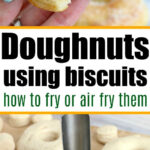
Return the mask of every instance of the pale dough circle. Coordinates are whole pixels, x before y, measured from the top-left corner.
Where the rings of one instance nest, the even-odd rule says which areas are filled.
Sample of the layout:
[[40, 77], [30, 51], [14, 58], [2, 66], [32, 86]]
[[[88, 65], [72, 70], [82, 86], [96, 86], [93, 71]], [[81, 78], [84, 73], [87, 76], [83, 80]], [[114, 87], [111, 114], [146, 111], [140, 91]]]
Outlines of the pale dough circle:
[[83, 13], [79, 19], [76, 24], [76, 26], [140, 26], [147, 25], [148, 21], [148, 10], [143, 0], [90, 0], [90, 2], [84, 13]]
[[22, 127], [28, 125], [30, 122], [30, 115], [24, 114], [22, 115], [18, 114], [20, 115], [15, 114], [11, 114], [10, 116], [9, 114], [9, 124], [14, 127]]
[[2, 131], [4, 124], [3, 120], [0, 116], [0, 133]]
[[17, 144], [17, 150], [63, 150], [62, 140], [61, 131], [61, 124], [59, 120], [54, 120], [50, 121], [43, 121], [32, 125], [26, 129], [19, 140]]
[[150, 150], [150, 139], [149, 137], [145, 137], [138, 135], [135, 135], [131, 136], [121, 137], [108, 143], [104, 146], [102, 150]]
[[15, 144], [13, 138], [10, 134], [6, 133], [0, 133], [0, 149], [3, 150], [15, 150]]
[[106, 125], [98, 128], [96, 133], [97, 135], [97, 140], [102, 143], [104, 144], [108, 142], [117, 138], [118, 138], [118, 130], [116, 126], [110, 125]]
[[67, 7], [68, 9], [68, 6], [71, 2], [71, 0], [29, 0], [31, 3], [37, 7], [47, 10], [55, 12], [57, 12], [65, 10]]
[[52, 120], [53, 119], [52, 115], [33, 115], [31, 120], [32, 120], [33, 123], [36, 123], [40, 121], [45, 121]]

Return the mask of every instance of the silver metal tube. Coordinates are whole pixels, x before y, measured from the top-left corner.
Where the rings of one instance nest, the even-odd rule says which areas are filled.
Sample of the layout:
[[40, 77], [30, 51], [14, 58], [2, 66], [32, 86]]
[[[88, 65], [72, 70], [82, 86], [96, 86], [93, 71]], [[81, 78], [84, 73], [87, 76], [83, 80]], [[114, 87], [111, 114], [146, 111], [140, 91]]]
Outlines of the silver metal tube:
[[63, 140], [64, 150], [90, 150], [90, 122], [89, 115], [64, 115], [62, 119], [62, 124]]

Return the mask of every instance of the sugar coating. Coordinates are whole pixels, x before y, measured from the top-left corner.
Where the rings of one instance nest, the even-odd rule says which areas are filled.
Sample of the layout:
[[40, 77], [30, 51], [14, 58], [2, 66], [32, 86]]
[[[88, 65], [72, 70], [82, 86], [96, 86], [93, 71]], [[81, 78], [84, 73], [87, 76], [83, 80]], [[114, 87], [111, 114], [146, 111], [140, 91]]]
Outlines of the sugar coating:
[[143, 0], [91, 0], [88, 6], [85, 11], [81, 16], [77, 22], [76, 25], [79, 26], [138, 26], [147, 25], [149, 17], [148, 16], [148, 10]]

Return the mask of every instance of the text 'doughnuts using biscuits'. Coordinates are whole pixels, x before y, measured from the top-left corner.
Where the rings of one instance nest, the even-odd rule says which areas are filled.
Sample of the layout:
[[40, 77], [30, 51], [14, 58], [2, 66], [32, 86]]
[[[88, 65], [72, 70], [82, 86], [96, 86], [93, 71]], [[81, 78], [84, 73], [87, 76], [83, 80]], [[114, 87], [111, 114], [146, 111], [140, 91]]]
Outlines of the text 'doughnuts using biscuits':
[[131, 136], [121, 137], [108, 143], [104, 146], [102, 150], [150, 150], [150, 138], [148, 137], [146, 137], [138, 135], [135, 135]]
[[54, 120], [50, 121], [42, 121], [32, 125], [26, 129], [19, 140], [17, 144], [17, 150], [63, 150], [62, 142], [61, 129], [61, 124], [59, 120]]
[[47, 10], [55, 12], [57, 12], [65, 10], [67, 7], [68, 9], [68, 4], [72, 3], [71, 2], [71, 0], [29, 0], [31, 3], [37, 7]]
[[30, 115], [16, 115], [12, 114], [10, 115], [9, 116], [9, 124], [13, 127], [22, 127], [28, 125], [30, 122]]
[[31, 120], [32, 120], [33, 123], [36, 123], [41, 121], [45, 121], [52, 120], [53, 119], [52, 115], [33, 115]]
[[6, 133], [0, 133], [0, 150], [15, 150], [15, 144], [12, 136]]
[[98, 128], [96, 133], [97, 135], [97, 140], [102, 143], [104, 144], [108, 142], [117, 138], [118, 138], [118, 130], [116, 126], [110, 125], [106, 125]]

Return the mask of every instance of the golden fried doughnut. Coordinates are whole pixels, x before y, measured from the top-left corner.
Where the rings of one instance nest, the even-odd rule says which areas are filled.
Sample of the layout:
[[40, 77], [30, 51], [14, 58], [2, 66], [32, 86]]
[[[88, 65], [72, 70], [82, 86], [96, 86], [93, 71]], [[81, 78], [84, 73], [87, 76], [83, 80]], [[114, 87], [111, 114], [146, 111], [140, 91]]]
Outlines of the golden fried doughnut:
[[68, 4], [72, 1], [70, 0], [29, 0], [31, 3], [37, 7], [47, 10], [55, 12], [57, 12], [65, 10], [68, 6]]
[[91, 0], [90, 4], [88, 6], [85, 11], [79, 19], [77, 23], [75, 24], [78, 26], [142, 26], [147, 24], [148, 22], [148, 9], [147, 9], [145, 4], [144, 4], [143, 0]]

